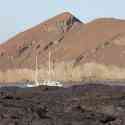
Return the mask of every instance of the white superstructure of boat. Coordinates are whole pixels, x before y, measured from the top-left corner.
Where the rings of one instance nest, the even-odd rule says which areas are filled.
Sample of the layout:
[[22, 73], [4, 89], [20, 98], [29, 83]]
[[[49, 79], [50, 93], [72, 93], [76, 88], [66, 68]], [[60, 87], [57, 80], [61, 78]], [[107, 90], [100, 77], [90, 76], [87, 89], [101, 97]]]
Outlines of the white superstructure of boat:
[[49, 69], [48, 70], [49, 80], [38, 81], [38, 60], [36, 55], [36, 62], [35, 66], [36, 64], [35, 71], [35, 79], [33, 83], [29, 83], [28, 82], [27, 87], [35, 87], [44, 85], [45, 86], [52, 86], [63, 87], [63, 85], [60, 81], [52, 80], [51, 79], [51, 72], [52, 74], [51, 67], [51, 53], [49, 50]]

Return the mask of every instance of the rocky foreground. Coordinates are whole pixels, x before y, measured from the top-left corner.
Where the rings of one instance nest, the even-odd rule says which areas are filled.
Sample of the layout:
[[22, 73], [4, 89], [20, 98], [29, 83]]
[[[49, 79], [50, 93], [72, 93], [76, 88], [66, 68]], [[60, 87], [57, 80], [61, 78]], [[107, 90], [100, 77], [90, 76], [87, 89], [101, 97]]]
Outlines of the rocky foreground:
[[34, 88], [26, 88], [24, 89], [16, 88], [8, 87], [10, 88], [5, 87], [0, 90], [0, 125], [125, 125], [125, 87], [119, 86], [113, 86], [94, 84], [86, 84], [88, 85], [75, 86], [67, 88], [44, 87]]

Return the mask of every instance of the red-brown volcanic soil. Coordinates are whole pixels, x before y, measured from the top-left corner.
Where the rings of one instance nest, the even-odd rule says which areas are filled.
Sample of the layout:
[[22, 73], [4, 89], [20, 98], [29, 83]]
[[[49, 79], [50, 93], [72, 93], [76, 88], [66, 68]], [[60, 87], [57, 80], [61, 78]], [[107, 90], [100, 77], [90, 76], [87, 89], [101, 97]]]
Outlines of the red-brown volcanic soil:
[[24, 88], [26, 89], [6, 87], [0, 89], [0, 125], [124, 125], [125, 123], [125, 87], [117, 86], [113, 86], [94, 84], [85, 84], [87, 85], [75, 86], [67, 88], [44, 87], [41, 87], [43, 86], [36, 88]]
[[124, 53], [125, 45], [125, 21], [123, 20], [116, 19], [110, 18], [104, 18], [98, 19], [86, 24], [79, 20], [71, 14], [67, 12], [65, 12], [36, 26], [28, 30], [18, 34], [4, 43], [0, 45], [0, 69], [24, 68], [33, 68], [35, 63], [35, 57], [37, 54], [38, 58], [38, 63], [41, 65], [45, 65], [48, 60], [48, 52], [50, 49], [52, 53], [52, 57], [55, 62], [68, 61], [74, 61], [74, 63], [78, 65], [82, 63], [89, 62], [97, 62], [105, 64], [113, 64], [119, 66], [124, 66], [125, 64], [125, 51]]
[[[65, 55], [60, 56], [59, 52], [63, 52], [64, 50], [62, 41], [63, 41], [65, 34], [67, 34], [69, 32], [77, 32], [79, 28], [81, 28], [83, 24], [82, 22], [81, 22], [72, 15], [68, 13], [64, 13], [62, 14], [57, 16], [45, 22], [40, 24], [37, 26], [19, 34], [14, 37], [6, 42], [0, 45], [0, 60], [3, 60], [0, 62], [0, 66], [1, 70], [3, 68], [5, 69], [18, 67], [18, 68], [22, 67], [21, 68], [27, 67], [25, 68], [30, 68], [34, 67], [35, 60], [35, 56], [37, 55], [39, 60], [38, 59], [39, 64], [43, 64], [47, 62], [45, 61], [48, 61], [48, 50], [52, 50], [52, 55], [57, 57], [52, 57], [58, 60], [63, 56]], [[4, 65], [3, 63], [4, 61]]]

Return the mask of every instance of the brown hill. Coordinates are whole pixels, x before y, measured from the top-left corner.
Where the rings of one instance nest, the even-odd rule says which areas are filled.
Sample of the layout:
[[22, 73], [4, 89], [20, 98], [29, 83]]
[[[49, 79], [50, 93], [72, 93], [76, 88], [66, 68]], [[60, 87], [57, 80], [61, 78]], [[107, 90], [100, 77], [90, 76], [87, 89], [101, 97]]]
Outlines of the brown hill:
[[84, 47], [83, 48], [83, 54], [80, 55], [82, 62], [89, 62], [94, 61], [100, 63], [109, 64], [113, 64], [119, 66], [125, 66], [124, 54], [125, 44], [125, 22], [124, 20], [110, 19], [107, 18], [103, 19], [98, 19], [85, 25], [78, 37], [80, 38]]
[[[81, 22], [72, 15], [69, 13], [64, 13], [62, 14], [57, 16], [45, 22], [40, 24], [37, 26], [19, 34], [14, 37], [1, 45], [0, 46], [0, 60], [1, 60], [0, 64], [0, 68], [2, 69], [26, 67], [27, 68], [33, 68], [34, 66], [35, 56], [37, 55], [39, 59], [39, 62], [40, 64], [46, 62], [47, 59], [48, 61], [48, 50], [51, 49], [54, 56], [58, 56], [55, 59], [59, 60], [62, 56], [65, 58], [66, 55], [63, 54], [64, 49], [65, 49], [68, 47], [65, 45], [64, 44], [65, 48], [63, 48], [63, 44], [62, 42], [68, 32], [71, 32], [71, 35], [68, 37], [72, 37], [72, 34], [78, 31], [82, 28], [83, 23]], [[61, 55], [57, 52], [60, 52], [64, 55], [59, 56]], [[69, 45], [71, 43], [67, 41]], [[76, 49], [72, 47], [70, 47], [73, 49]], [[4, 66], [3, 68], [3, 64], [4, 62]]]
[[[111, 18], [106, 18], [98, 19], [86, 24], [83, 23], [71, 14], [66, 12], [51, 19], [43, 23], [39, 24], [39, 25], [24, 32], [20, 33], [6, 42], [0, 45], [0, 69], [5, 71], [17, 69], [34, 69], [35, 65], [35, 58], [37, 54], [38, 60], [39, 68], [47, 67], [48, 57], [48, 51], [52, 51], [52, 59], [55, 64], [68, 63], [72, 64], [72, 69], [67, 73], [71, 78], [74, 75], [69, 73], [69, 72], [73, 72], [73, 68], [78, 67], [87, 63], [92, 63], [104, 65], [109, 65], [118, 67], [125, 66], [125, 21]], [[80, 77], [84, 77], [83, 72], [82, 74], [80, 70]], [[115, 75], [110, 72], [111, 76]], [[93, 67], [90, 72], [93, 72]], [[124, 76], [125, 72], [124, 73], [120, 76]], [[91, 67], [90, 65], [88, 69]], [[82, 70], [84, 69], [79, 68]], [[95, 69], [95, 64], [94, 67]], [[109, 72], [109, 67], [108, 70]], [[114, 73], [114, 68], [113, 71]]]

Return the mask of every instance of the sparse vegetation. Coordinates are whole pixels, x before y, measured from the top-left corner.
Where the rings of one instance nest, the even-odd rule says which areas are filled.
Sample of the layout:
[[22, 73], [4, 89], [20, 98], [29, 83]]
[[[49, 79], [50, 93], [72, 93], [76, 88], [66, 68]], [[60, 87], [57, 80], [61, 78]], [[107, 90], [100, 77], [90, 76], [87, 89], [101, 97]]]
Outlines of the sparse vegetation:
[[[62, 63], [55, 64], [55, 67], [53, 72], [52, 73], [52, 79], [55, 80], [70, 81], [74, 81], [91, 80], [124, 80], [125, 78], [125, 68], [121, 68], [116, 66], [111, 65], [107, 65], [95, 63], [93, 62], [84, 64], [79, 66], [73, 67], [73, 64], [71, 63], [66, 63], [62, 62]], [[30, 69], [12, 69], [14, 70], [1, 71], [0, 74], [0, 82], [11, 82], [27, 80], [32, 81], [34, 80], [34, 77], [35, 71]], [[44, 67], [41, 67], [38, 72], [39, 76], [38, 77], [39, 80], [45, 80], [50, 78], [48, 73], [48, 69]]]
[[95, 48], [95, 52], [99, 51], [101, 49], [108, 48], [106, 47], [111, 47], [113, 45], [112, 42], [108, 41], [106, 41], [100, 44]]
[[[70, 16], [68, 20], [61, 20], [56, 22], [56, 25], [58, 29], [62, 32], [64, 32], [70, 28], [70, 26], [71, 28], [74, 22], [75, 22], [75, 18], [71, 17]], [[78, 20], [77, 19], [77, 21], [78, 21]]]
[[112, 44], [108, 41], [104, 42], [104, 47], [108, 47]]
[[67, 27], [67, 24], [65, 20], [60, 20], [62, 21], [57, 21], [56, 24], [57, 28], [62, 32], [64, 32]]

